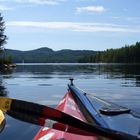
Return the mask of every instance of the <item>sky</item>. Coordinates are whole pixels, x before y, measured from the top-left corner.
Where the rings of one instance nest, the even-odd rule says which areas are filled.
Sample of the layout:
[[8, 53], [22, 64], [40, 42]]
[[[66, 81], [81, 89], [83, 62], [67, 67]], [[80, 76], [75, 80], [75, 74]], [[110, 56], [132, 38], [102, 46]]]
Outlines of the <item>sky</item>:
[[0, 0], [0, 12], [4, 18], [6, 28], [5, 33], [8, 37], [8, 41], [4, 48], [10, 49], [23, 50], [31, 50], [43, 47], [48, 47], [54, 50], [68, 49], [79, 50], [104, 50], [112, 48], [119, 48], [128, 45], [134, 44], [138, 41], [140, 41], [140, 0]]

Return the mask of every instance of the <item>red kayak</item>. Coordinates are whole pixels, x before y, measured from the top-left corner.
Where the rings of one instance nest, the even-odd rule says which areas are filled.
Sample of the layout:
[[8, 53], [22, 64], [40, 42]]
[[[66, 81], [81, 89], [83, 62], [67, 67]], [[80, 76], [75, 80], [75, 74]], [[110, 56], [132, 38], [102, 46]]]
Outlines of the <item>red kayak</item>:
[[[87, 136], [79, 135], [68, 133], [67, 132], [67, 131], [69, 128], [68, 124], [65, 128], [65, 131], [58, 131], [58, 130], [46, 127], [42, 127], [41, 129], [35, 137], [34, 140], [95, 140], [97, 139], [96, 136]], [[67, 93], [57, 106], [56, 109], [57, 109], [68, 114], [72, 115], [72, 116], [77, 118], [85, 122], [86, 122], [86, 119], [78, 107], [70, 91], [67, 92]], [[62, 126], [64, 125], [60, 126], [60, 127], [64, 127]]]

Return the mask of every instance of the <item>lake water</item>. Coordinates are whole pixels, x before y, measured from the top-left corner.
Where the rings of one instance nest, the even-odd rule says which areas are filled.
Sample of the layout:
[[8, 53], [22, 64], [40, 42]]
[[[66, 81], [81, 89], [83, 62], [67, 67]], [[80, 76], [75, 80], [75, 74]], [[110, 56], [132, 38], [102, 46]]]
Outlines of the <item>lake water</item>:
[[[67, 85], [69, 82], [69, 78], [72, 77], [75, 79], [74, 82], [76, 86], [87, 92], [95, 95], [106, 100], [134, 109], [140, 112], [140, 65], [110, 64], [18, 64], [15, 70], [3, 73], [1, 73], [0, 78], [0, 93], [10, 97], [25, 100], [34, 102], [46, 105], [53, 106], [57, 105], [61, 99], [67, 91]], [[16, 120], [8, 116], [6, 116], [7, 123], [5, 129], [0, 135], [0, 139], [5, 140], [29, 140], [33, 138], [39, 129], [41, 127]]]

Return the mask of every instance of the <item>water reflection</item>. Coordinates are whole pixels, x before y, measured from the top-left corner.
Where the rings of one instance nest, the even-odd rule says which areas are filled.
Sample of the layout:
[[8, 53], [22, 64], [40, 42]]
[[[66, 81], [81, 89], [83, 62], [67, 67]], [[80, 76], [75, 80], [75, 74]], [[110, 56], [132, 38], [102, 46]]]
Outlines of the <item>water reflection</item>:
[[[134, 108], [138, 111], [140, 111], [140, 102], [139, 104], [140, 96], [140, 65], [135, 65], [113, 64], [27, 64], [21, 65], [20, 63], [12, 73], [4, 73], [1, 75], [0, 90], [2, 95], [7, 96], [18, 99], [25, 100], [51, 106], [57, 105], [67, 91], [67, 85], [69, 77], [74, 77], [75, 81], [73, 82], [79, 87], [85, 91], [92, 94], [93, 93], [97, 96], [104, 99], [130, 108]], [[25, 139], [32, 139], [38, 131], [39, 127], [29, 124], [18, 121], [10, 117], [7, 117], [7, 123], [5, 131], [0, 135], [0, 139], [9, 140], [10, 135], [14, 140]]]
[[[32, 73], [34, 76], [34, 78], [53, 78], [55, 74], [56, 75], [59, 77], [63, 75], [65, 79], [66, 74], [68, 76], [72, 76], [76, 78], [80, 78], [82, 74], [87, 76], [86, 74], [91, 75], [88, 77], [84, 77], [87, 78], [95, 78], [95, 77], [100, 75], [108, 79], [120, 79], [120, 78], [128, 80], [131, 79], [133, 82], [133, 86], [140, 86], [140, 65], [136, 64], [96, 64], [81, 64], [83, 65], [77, 64], [40, 64], [42, 65], [35, 64], [31, 64], [33, 65], [27, 64], [29, 65], [18, 65], [17, 69], [16, 70], [17, 74], [18, 72], [27, 73]], [[121, 85], [124, 86], [128, 84], [126, 83], [124, 84]]]
[[7, 92], [6, 88], [3, 86], [2, 79], [0, 79], [0, 96], [6, 97], [8, 93]]

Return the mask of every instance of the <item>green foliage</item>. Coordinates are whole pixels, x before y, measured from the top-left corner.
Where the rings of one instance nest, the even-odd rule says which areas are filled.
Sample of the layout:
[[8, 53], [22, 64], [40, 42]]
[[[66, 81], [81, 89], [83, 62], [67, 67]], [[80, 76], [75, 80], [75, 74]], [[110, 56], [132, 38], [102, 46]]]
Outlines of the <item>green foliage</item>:
[[140, 63], [140, 42], [136, 42], [136, 44], [134, 45], [124, 45], [126, 46], [118, 49], [107, 49], [106, 51], [102, 51], [98, 52], [94, 55], [82, 58], [80, 61], [83, 62], [85, 62], [85, 60], [89, 60], [86, 62], [93, 63]]
[[7, 42], [5, 41], [7, 41], [7, 37], [4, 33], [5, 29], [5, 23], [1, 14], [0, 12], [0, 66], [4, 65], [2, 64], [7, 64], [11, 63], [11, 58], [9, 57], [6, 58], [5, 55], [4, 46]]
[[1, 12], [0, 15], [0, 49], [2, 52], [3, 48], [1, 48], [5, 45], [3, 44], [6, 44], [7, 37], [4, 33], [5, 29], [5, 23], [2, 16], [1, 17]]
[[7, 64], [12, 64], [12, 57], [10, 56], [8, 56], [4, 58], [0, 58], [0, 65]]

